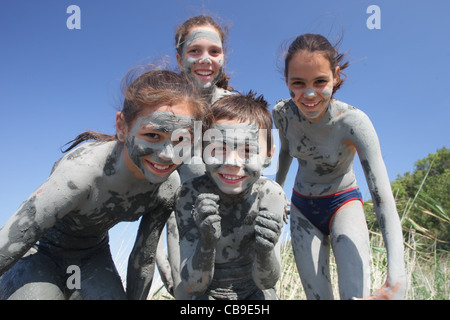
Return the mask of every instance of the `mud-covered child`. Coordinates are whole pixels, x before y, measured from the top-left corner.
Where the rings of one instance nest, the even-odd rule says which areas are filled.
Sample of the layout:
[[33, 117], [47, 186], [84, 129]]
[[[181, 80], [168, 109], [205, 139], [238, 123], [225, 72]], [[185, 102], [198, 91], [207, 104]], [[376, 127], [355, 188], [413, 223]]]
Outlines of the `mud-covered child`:
[[278, 184], [262, 175], [263, 169], [269, 165], [274, 150], [271, 136], [272, 120], [268, 105], [262, 96], [257, 97], [253, 92], [245, 95], [239, 94], [227, 96], [214, 103], [211, 108], [214, 119], [212, 126], [203, 134], [203, 155], [206, 166], [206, 174], [187, 181], [181, 186], [176, 207], [176, 214], [180, 237], [181, 273], [182, 283], [185, 289], [194, 299], [207, 300], [225, 299], [230, 300], [266, 300], [277, 299], [274, 287], [280, 275], [280, 245], [279, 241], [286, 202], [284, 191]]

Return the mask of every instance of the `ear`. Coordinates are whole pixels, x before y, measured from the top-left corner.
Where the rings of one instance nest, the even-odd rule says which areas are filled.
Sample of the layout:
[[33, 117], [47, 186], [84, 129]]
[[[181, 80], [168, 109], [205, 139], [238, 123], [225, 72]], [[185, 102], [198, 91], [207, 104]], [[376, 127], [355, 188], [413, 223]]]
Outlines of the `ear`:
[[272, 148], [269, 152], [268, 150], [268, 155], [269, 157], [273, 157], [274, 153], [275, 155], [276, 146], [277, 145], [273, 144]]
[[117, 112], [116, 117], [116, 130], [117, 136], [119, 141], [124, 142], [125, 142], [127, 134], [127, 126], [122, 112]]
[[182, 58], [177, 52], [176, 56], [177, 62], [179, 68], [183, 73], [184, 69], [183, 71], [182, 61]]
[[275, 145], [273, 145], [271, 149], [267, 151], [267, 156], [264, 162], [263, 167], [266, 168], [270, 165], [273, 159], [273, 155], [275, 154]]
[[284, 75], [286, 85], [288, 85], [288, 80], [287, 75], [285, 70]]
[[340, 66], [337, 66], [335, 70], [334, 78], [333, 81], [333, 85], [336, 85], [337, 82], [340, 77], [339, 74], [340, 70]]

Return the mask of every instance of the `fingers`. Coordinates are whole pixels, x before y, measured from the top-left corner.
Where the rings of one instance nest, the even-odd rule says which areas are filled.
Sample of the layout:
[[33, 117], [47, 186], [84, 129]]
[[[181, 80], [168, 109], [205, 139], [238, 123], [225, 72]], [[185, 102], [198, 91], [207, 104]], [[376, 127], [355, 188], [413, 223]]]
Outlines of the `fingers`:
[[267, 211], [261, 211], [258, 215], [255, 220], [255, 247], [257, 251], [268, 251], [273, 249], [281, 233], [282, 223], [275, 214]]
[[285, 207], [285, 211], [283, 217], [283, 221], [287, 224], [289, 220], [290, 211], [291, 201], [288, 201]]
[[280, 232], [282, 227], [282, 223], [278, 217], [274, 214], [268, 211], [260, 211], [258, 215], [255, 220], [255, 227], [258, 226], [258, 227], [268, 229], [276, 233]]
[[387, 279], [384, 285], [379, 289], [373, 293], [370, 297], [364, 298], [364, 300], [388, 300], [399, 299], [403, 299], [403, 295], [399, 296], [401, 297], [396, 297], [400, 287], [400, 283], [398, 281], [393, 287], [391, 282]]
[[202, 193], [197, 197], [196, 202], [202, 201], [205, 200], [211, 200], [215, 202], [218, 202], [220, 198], [218, 195], [210, 193]]
[[219, 196], [214, 194], [201, 194], [197, 197], [192, 213], [194, 219], [197, 225], [202, 236], [207, 242], [214, 243], [220, 238], [221, 234], [221, 218], [219, 214], [219, 206], [218, 204]]
[[218, 204], [219, 196], [214, 194], [200, 194], [196, 200], [192, 213], [196, 221], [203, 221], [207, 217], [211, 215], [218, 214], [219, 206]]

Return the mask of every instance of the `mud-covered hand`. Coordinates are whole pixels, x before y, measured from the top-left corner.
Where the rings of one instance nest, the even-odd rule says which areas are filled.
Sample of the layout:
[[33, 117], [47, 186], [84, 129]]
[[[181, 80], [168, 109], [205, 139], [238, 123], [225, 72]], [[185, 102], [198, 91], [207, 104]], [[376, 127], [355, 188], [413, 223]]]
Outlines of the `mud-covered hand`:
[[404, 281], [399, 281], [394, 283], [390, 281], [389, 276], [388, 278], [383, 286], [372, 294], [372, 295], [361, 300], [403, 300], [404, 298], [405, 292], [405, 288], [404, 290], [405, 285], [403, 285]]
[[268, 252], [274, 249], [275, 245], [277, 242], [281, 233], [282, 224], [282, 220], [275, 214], [271, 212], [264, 210], [265, 211], [260, 211], [258, 215], [255, 220], [255, 248], [257, 252]]
[[290, 210], [291, 202], [289, 199], [286, 204], [284, 213], [283, 218], [284, 223], [286, 223], [286, 225], [289, 221]]
[[196, 200], [194, 207], [192, 211], [192, 215], [199, 231], [203, 239], [206, 243], [215, 244], [221, 235], [221, 218], [219, 214], [219, 204], [218, 206], [219, 197], [218, 195], [209, 193], [203, 193], [205, 194], [200, 194]]

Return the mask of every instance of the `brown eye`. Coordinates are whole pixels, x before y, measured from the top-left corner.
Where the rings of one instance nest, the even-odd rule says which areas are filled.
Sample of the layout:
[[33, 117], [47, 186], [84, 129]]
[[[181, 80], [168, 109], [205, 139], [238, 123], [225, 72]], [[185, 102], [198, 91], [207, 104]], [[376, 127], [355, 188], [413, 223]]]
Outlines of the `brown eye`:
[[160, 135], [156, 133], [147, 133], [144, 135], [148, 138], [152, 140], [156, 140], [159, 139]]
[[304, 85], [304, 83], [300, 81], [294, 81], [290, 84], [293, 86], [299, 87], [303, 87]]

